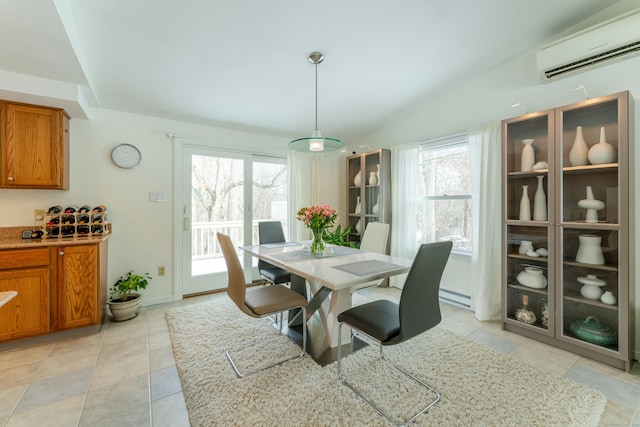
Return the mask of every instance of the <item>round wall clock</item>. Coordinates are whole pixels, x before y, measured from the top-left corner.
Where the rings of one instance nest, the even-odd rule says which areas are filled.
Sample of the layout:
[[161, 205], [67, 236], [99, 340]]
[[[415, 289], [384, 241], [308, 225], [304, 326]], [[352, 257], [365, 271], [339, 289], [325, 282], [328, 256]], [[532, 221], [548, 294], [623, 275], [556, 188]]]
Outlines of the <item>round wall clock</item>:
[[134, 146], [130, 144], [124, 143], [116, 146], [112, 149], [111, 156], [113, 163], [119, 167], [127, 169], [133, 168], [139, 164], [141, 160], [141, 154], [139, 150]]

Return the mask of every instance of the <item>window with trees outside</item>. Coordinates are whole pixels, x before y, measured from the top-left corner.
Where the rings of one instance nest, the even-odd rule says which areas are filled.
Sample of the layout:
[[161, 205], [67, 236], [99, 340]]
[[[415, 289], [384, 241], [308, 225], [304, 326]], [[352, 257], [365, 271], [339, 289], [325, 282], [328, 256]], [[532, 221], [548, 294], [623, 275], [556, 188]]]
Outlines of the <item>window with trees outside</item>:
[[418, 172], [419, 176], [418, 193], [418, 221], [417, 238], [418, 244], [429, 242], [449, 240], [453, 241], [453, 250], [457, 252], [471, 254], [472, 220], [470, 166], [468, 136], [463, 134], [427, 142], [420, 146]]

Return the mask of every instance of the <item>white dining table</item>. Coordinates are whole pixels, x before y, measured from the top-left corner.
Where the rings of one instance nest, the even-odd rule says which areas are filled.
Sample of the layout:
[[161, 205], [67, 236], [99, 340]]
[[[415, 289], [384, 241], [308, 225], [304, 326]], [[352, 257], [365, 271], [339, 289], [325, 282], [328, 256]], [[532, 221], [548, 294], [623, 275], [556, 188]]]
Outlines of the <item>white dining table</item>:
[[[346, 247], [329, 245], [325, 255], [313, 255], [299, 243], [287, 242], [239, 247], [244, 251], [271, 264], [286, 270], [292, 274], [291, 287], [306, 297], [310, 296], [307, 314], [310, 340], [318, 347], [335, 348], [338, 344], [338, 330], [337, 315], [350, 307], [352, 303], [351, 296], [353, 287], [365, 283], [408, 272], [413, 260], [402, 258]], [[350, 328], [343, 328], [342, 342], [349, 342]]]

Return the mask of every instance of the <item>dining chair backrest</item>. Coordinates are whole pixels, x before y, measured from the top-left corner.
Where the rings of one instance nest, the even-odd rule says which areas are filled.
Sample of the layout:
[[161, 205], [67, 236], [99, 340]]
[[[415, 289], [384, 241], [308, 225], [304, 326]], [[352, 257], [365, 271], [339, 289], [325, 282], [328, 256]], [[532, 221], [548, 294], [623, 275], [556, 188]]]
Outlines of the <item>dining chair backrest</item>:
[[[286, 241], [281, 221], [262, 221], [258, 223], [259, 240], [259, 244], [280, 243]], [[267, 268], [274, 267], [269, 263], [262, 260], [258, 260], [258, 268]]]
[[227, 268], [228, 274], [228, 283], [227, 292], [229, 297], [241, 311], [251, 316], [256, 316], [245, 304], [246, 288], [245, 276], [237, 254], [230, 237], [228, 235], [218, 232], [217, 235], [223, 254]]
[[387, 245], [389, 232], [389, 224], [377, 222], [369, 222], [367, 225], [361, 241], [360, 248], [367, 251], [385, 254], [387, 249]]
[[281, 221], [262, 221], [258, 223], [259, 239], [260, 243], [275, 243], [286, 242], [285, 237]]
[[385, 344], [399, 344], [436, 326], [441, 320], [441, 314], [439, 302], [439, 292], [442, 275], [452, 248], [452, 241], [444, 241], [422, 244], [419, 248], [408, 274], [401, 293], [399, 307], [400, 334]]

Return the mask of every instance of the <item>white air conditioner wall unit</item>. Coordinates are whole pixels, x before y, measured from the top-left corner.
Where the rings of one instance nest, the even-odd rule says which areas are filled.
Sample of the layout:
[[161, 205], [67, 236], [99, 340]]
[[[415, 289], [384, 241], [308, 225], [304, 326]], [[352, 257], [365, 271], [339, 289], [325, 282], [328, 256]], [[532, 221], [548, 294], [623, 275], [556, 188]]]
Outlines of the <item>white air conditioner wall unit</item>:
[[572, 75], [584, 70], [610, 64], [620, 60], [629, 58], [640, 53], [640, 8], [627, 13], [576, 33], [544, 46], [537, 51], [537, 59], [540, 76], [543, 81]]

